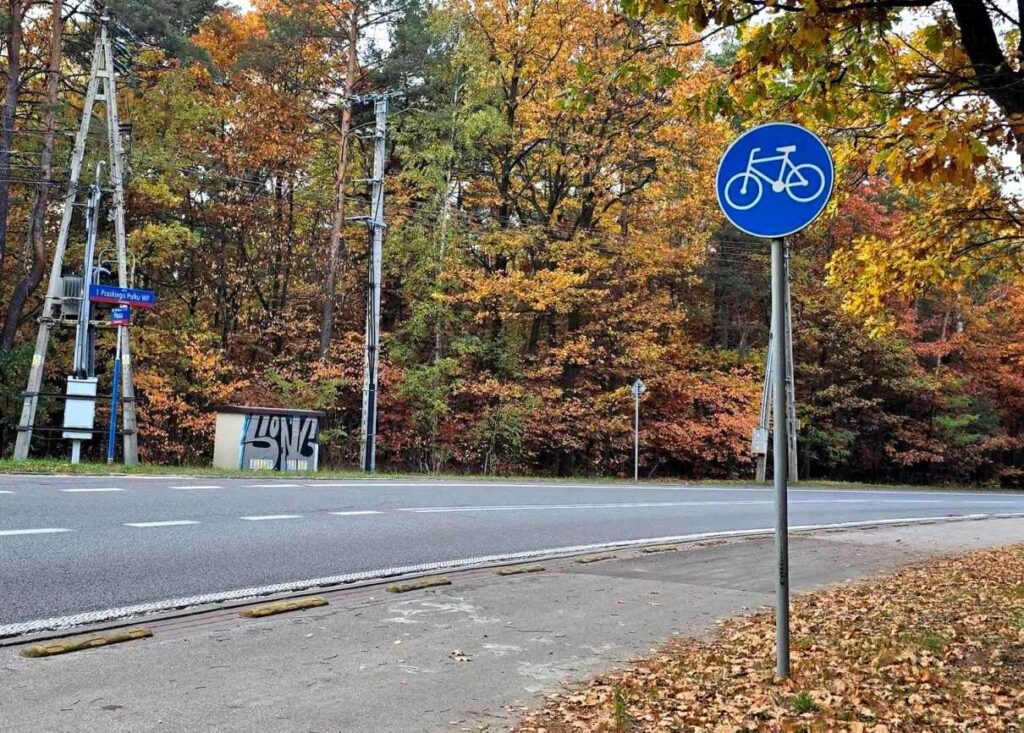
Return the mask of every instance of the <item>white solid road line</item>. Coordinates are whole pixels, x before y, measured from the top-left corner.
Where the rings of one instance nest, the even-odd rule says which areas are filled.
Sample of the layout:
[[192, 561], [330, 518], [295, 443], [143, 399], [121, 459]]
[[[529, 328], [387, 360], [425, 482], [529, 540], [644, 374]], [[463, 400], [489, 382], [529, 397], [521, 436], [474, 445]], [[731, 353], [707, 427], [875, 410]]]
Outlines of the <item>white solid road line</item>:
[[329, 512], [330, 514], [338, 516], [351, 516], [374, 515], [381, 514], [381, 511], [371, 510], [355, 510], [351, 511], [337, 511]]
[[294, 515], [272, 515], [250, 516], [244, 516], [239, 518], [248, 521], [256, 521], [275, 520], [294, 519], [301, 518], [301, 515], [292, 514]]
[[82, 488], [60, 489], [59, 491], [66, 493], [88, 493], [111, 492], [121, 492], [125, 489], [114, 487], [104, 487], [100, 488]]
[[171, 486], [168, 488], [175, 490], [208, 490], [221, 489], [222, 487], [218, 485], [186, 485], [182, 486]]
[[171, 526], [194, 525], [199, 523], [198, 521], [188, 520], [171, 520], [167, 521], [140, 522], [136, 523], [125, 523], [125, 526], [140, 528], [166, 527]]
[[[775, 502], [768, 500], [724, 500], [718, 501], [649, 502], [577, 504], [488, 505], [476, 506], [453, 506], [400, 508], [396, 511], [418, 513], [441, 513], [558, 510], [626, 509], [639, 508], [692, 507], [770, 505]], [[932, 505], [945, 503], [937, 500], [924, 499], [798, 499], [789, 501], [790, 507], [807, 504], [888, 504], [911, 505]], [[991, 504], [1020, 507], [1019, 503], [1005, 502], [975, 502], [979, 504]]]
[[7, 530], [0, 530], [0, 536], [27, 535], [40, 534], [61, 533], [70, 532], [74, 530], [63, 528], [37, 528], [33, 529]]
[[591, 509], [643, 508], [660, 507], [707, 506], [740, 505], [770, 505], [773, 501], [722, 501], [718, 502], [704, 501], [694, 501], [690, 502], [654, 502], [632, 503], [578, 504], [555, 504], [466, 506], [430, 507], [401, 508], [397, 511], [423, 513], [469, 512], [492, 511], [562, 510]]

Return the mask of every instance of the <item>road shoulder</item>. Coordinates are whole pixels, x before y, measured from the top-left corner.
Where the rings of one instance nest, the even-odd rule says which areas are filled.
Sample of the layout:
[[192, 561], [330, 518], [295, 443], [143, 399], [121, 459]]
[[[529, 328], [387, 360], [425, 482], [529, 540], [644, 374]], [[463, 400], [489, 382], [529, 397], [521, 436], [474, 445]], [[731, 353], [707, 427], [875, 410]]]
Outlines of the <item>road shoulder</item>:
[[[756, 610], [772, 602], [771, 543], [763, 537], [681, 545], [678, 551], [645, 554], [635, 550], [617, 551], [614, 558], [581, 565], [572, 559], [541, 563], [545, 571], [503, 576], [487, 570], [453, 574], [452, 585], [393, 595], [381, 587], [355, 589], [327, 607], [259, 620], [216, 615], [185, 619], [147, 640], [47, 659], [23, 659], [13, 648], [0, 651], [0, 729], [86, 730], [223, 729], [397, 731], [432, 730], [502, 730], [514, 723], [519, 710], [566, 681], [580, 680], [615, 667], [677, 635], [701, 635], [714, 628], [715, 620]], [[793, 585], [798, 592], [868, 576], [938, 555], [1019, 542], [1024, 535], [1024, 519], [989, 520], [822, 532], [794, 537], [791, 550]]]

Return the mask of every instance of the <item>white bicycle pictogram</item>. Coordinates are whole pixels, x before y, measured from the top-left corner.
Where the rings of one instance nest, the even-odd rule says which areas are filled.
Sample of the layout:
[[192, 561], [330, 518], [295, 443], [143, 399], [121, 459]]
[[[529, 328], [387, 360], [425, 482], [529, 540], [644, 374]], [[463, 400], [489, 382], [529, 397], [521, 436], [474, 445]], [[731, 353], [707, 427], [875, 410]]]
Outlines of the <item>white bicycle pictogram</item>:
[[[807, 203], [819, 197], [825, 188], [826, 180], [824, 172], [818, 166], [808, 163], [796, 165], [790, 159], [790, 155], [796, 151], [797, 145], [790, 145], [777, 148], [778, 155], [755, 157], [762, 148], [755, 148], [751, 150], [746, 170], [730, 177], [726, 183], [723, 190], [725, 201], [732, 208], [738, 210], [746, 210], [758, 205], [764, 193], [764, 181], [768, 182], [775, 193], [785, 193], [796, 202]], [[756, 164], [770, 163], [782, 161], [778, 177], [774, 179], [755, 167]], [[737, 183], [742, 184], [736, 189]]]

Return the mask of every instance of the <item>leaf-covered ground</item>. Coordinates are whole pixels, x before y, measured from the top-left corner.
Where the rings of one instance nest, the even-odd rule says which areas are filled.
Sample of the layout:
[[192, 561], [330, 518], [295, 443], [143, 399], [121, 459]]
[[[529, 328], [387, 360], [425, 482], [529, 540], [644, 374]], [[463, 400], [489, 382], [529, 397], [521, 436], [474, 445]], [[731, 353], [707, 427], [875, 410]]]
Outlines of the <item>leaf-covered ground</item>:
[[1024, 545], [980, 552], [917, 566], [874, 580], [834, 588], [797, 598], [792, 606], [793, 678], [781, 683], [774, 680], [774, 618], [769, 611], [723, 622], [713, 642], [687, 640], [670, 644], [655, 657], [637, 661], [626, 670], [599, 677], [588, 684], [550, 696], [543, 709], [527, 715], [516, 730], [520, 733], [565, 733], [572, 731], [843, 731], [882, 733], [898, 731], [1024, 731]]

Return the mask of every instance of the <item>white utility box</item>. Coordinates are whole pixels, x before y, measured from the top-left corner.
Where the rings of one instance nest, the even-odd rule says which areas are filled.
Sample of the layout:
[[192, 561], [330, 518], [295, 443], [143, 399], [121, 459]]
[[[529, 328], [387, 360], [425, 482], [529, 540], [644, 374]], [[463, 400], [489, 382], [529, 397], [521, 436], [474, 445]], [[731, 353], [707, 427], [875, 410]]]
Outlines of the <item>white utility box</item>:
[[[93, 436], [92, 432], [95, 422], [96, 400], [98, 379], [94, 377], [80, 378], [69, 376], [67, 383], [67, 398], [65, 402], [63, 428], [63, 438], [75, 440], [90, 440]], [[83, 399], [74, 399], [79, 396]]]

